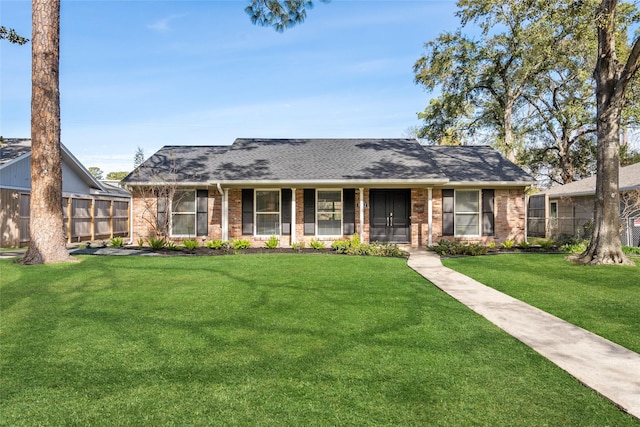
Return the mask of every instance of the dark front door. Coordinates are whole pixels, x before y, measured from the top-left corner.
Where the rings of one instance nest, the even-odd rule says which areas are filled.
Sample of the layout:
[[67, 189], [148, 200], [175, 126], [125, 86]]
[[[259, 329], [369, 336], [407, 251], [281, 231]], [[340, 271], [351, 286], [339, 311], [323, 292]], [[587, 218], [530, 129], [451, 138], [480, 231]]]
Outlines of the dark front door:
[[410, 190], [397, 190], [370, 190], [370, 242], [406, 243], [410, 243]]

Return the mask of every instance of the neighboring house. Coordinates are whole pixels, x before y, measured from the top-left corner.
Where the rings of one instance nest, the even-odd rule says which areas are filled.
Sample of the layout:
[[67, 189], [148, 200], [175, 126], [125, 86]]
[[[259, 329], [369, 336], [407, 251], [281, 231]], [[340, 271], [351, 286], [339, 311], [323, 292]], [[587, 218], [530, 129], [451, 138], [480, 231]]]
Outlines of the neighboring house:
[[[116, 236], [128, 236], [129, 230], [130, 194], [123, 189], [97, 181], [77, 159], [62, 144], [62, 172], [63, 210], [66, 227], [66, 235], [68, 242], [74, 242], [110, 238]], [[27, 245], [29, 241], [29, 224], [31, 177], [30, 171], [31, 161], [31, 139], [3, 139], [0, 149], [0, 247], [14, 247]]]
[[[528, 230], [530, 236], [556, 238], [563, 235], [589, 237], [595, 210], [595, 199], [596, 175], [582, 180], [552, 188], [530, 197], [528, 204]], [[625, 201], [633, 192], [640, 192], [640, 163], [619, 168], [619, 188], [621, 199], [621, 213], [625, 212]], [[632, 210], [626, 209], [626, 216], [621, 227], [621, 238], [623, 245], [640, 245], [640, 210]]]
[[230, 146], [164, 146], [122, 181], [133, 195], [133, 240], [165, 234], [172, 239], [247, 239], [260, 246], [271, 236], [278, 236], [282, 245], [318, 240], [327, 243], [357, 234], [365, 242], [384, 242], [410, 244], [415, 247], [436, 243], [442, 238], [488, 243], [509, 240], [522, 241], [525, 236], [525, 188], [535, 182], [530, 176], [487, 146], [422, 146], [416, 140], [402, 139], [238, 139]]

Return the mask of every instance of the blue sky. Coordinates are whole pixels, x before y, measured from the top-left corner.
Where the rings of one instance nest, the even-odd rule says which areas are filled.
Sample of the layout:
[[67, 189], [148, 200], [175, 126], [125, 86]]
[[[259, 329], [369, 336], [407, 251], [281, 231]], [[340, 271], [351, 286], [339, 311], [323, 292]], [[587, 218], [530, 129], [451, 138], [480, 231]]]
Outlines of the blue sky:
[[[416, 116], [428, 103], [430, 94], [414, 83], [413, 65], [423, 52], [423, 44], [444, 31], [458, 27], [455, 2], [434, 0], [396, 1], [336, 1], [316, 4], [304, 23], [282, 33], [252, 25], [244, 9], [246, 1], [113, 1], [62, 1], [60, 78], [62, 118], [62, 141], [86, 167], [97, 166], [106, 172], [132, 170], [136, 147], [141, 146], [146, 158], [164, 145], [227, 145], [239, 137], [301, 138], [336, 137], [405, 137], [409, 128], [420, 124]], [[0, 46], [0, 135], [7, 137], [30, 137], [30, 45], [18, 46], [2, 42]], [[0, 24], [15, 28], [20, 34], [31, 37], [31, 0], [1, 0], [0, 5]]]

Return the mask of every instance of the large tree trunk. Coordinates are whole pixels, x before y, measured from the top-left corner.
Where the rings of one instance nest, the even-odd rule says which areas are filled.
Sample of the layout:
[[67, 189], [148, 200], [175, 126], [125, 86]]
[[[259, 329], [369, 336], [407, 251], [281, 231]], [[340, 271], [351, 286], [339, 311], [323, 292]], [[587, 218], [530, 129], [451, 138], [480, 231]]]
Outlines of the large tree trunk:
[[503, 115], [504, 129], [504, 141], [503, 141], [505, 157], [510, 161], [517, 164], [517, 147], [515, 147], [514, 135], [513, 134], [512, 122], [513, 100], [510, 99], [506, 104]]
[[67, 261], [72, 259], [69, 255], [65, 245], [62, 205], [62, 178], [60, 132], [59, 61], [60, 9], [60, 0], [32, 0], [32, 55], [31, 162], [30, 242], [28, 249], [22, 262], [26, 264], [37, 264]]
[[588, 264], [632, 264], [621, 250], [620, 230], [619, 165], [620, 121], [624, 98], [624, 89], [620, 90], [622, 68], [618, 63], [615, 51], [615, 16], [616, 0], [603, 0], [598, 15], [598, 60], [594, 74], [596, 83], [597, 121], [597, 171], [593, 236], [586, 251], [577, 258], [580, 262]]

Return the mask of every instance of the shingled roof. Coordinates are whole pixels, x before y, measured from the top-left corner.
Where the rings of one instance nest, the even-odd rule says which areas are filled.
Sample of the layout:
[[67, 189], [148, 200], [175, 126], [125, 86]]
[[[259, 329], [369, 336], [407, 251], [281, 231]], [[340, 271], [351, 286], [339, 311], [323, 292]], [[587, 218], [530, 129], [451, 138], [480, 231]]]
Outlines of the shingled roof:
[[232, 184], [253, 183], [294, 184], [317, 183], [354, 185], [358, 183], [404, 184], [413, 183], [438, 185], [450, 182], [495, 182], [522, 185], [532, 184], [533, 179], [518, 167], [507, 161], [490, 147], [423, 147], [417, 140], [406, 139], [248, 139], [240, 138], [230, 146], [165, 146], [124, 179], [125, 183], [134, 184], [173, 182], [184, 184], [209, 184], [213, 183]]
[[[564, 197], [577, 196], [594, 195], [596, 187], [596, 175], [563, 185], [560, 185], [545, 191], [539, 194], [546, 194], [551, 197]], [[636, 189], [640, 189], [640, 163], [619, 168], [619, 191], [628, 191]]]

